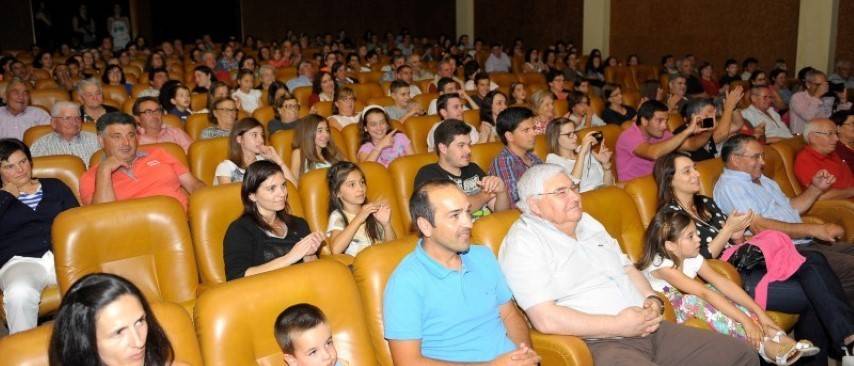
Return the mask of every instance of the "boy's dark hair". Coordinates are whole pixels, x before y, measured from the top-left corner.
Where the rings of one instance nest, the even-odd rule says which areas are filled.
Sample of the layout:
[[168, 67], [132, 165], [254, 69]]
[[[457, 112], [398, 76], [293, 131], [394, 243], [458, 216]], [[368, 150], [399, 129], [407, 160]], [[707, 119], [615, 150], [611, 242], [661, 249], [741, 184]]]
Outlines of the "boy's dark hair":
[[389, 90], [393, 93], [397, 91], [399, 89], [405, 88], [409, 88], [411, 86], [406, 82], [402, 80], [398, 79], [391, 82]]
[[289, 354], [293, 354], [294, 350], [293, 340], [290, 335], [294, 332], [302, 332], [313, 328], [327, 321], [323, 312], [317, 307], [313, 305], [305, 303], [301, 303], [289, 307], [279, 314], [274, 325], [274, 332], [276, 340], [283, 353]]
[[515, 131], [520, 123], [525, 120], [534, 117], [534, 113], [528, 108], [515, 106], [517, 107], [510, 107], [501, 112], [498, 116], [496, 126], [497, 133], [501, 141], [505, 145], [507, 145], [507, 140], [505, 136], [505, 132], [511, 132]]
[[472, 127], [460, 120], [456, 119], [448, 119], [441, 122], [434, 132], [434, 141], [436, 145], [436, 153], [439, 154], [438, 146], [441, 144], [447, 146], [449, 146], [458, 135], [468, 135], [471, 131]]

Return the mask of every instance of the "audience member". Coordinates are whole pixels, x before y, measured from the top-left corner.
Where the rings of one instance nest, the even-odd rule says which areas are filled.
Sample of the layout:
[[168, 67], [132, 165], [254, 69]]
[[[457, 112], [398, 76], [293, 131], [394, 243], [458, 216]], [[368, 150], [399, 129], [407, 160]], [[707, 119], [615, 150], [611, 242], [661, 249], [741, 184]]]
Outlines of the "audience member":
[[287, 81], [286, 84], [289, 91], [294, 92], [296, 88], [301, 87], [312, 86], [312, 82], [314, 73], [313, 65], [308, 61], [300, 61], [298, 68], [298, 76], [294, 78]]
[[576, 129], [582, 129], [605, 126], [606, 123], [593, 111], [590, 105], [590, 98], [586, 95], [578, 91], [574, 91], [569, 94], [567, 101], [568, 109], [568, 113], [564, 116], [576, 124]]
[[330, 132], [329, 123], [321, 116], [314, 114], [310, 114], [302, 119], [296, 127], [296, 133], [293, 142], [290, 168], [293, 175], [297, 180], [303, 174], [314, 169], [328, 168], [333, 164], [344, 159], [335, 145]]
[[188, 194], [205, 185], [189, 172], [188, 168], [168, 153], [158, 147], [138, 151], [137, 132], [134, 117], [120, 112], [112, 112], [102, 116], [97, 122], [98, 140], [105, 154], [102, 160], [89, 168], [80, 179], [80, 198], [84, 205], [151, 196], [162, 195], [176, 198], [186, 209], [188, 200]]
[[275, 338], [284, 355], [286, 365], [317, 365], [344, 366], [338, 360], [338, 355], [332, 337], [332, 332], [324, 314], [320, 309], [310, 304], [302, 303], [290, 306], [280, 313], [275, 322]]
[[503, 50], [501, 44], [496, 43], [492, 45], [491, 52], [484, 65], [484, 69], [487, 73], [496, 72], [509, 72], [511, 68], [511, 62], [510, 58]]
[[854, 77], [851, 73], [851, 68], [852, 66], [850, 61], [841, 59], [838, 59], [835, 64], [835, 72], [828, 77], [828, 82], [843, 84], [846, 89], [854, 89]]
[[504, 182], [499, 177], [487, 175], [476, 163], [471, 161], [471, 140], [470, 133], [473, 128], [461, 120], [455, 119], [447, 119], [439, 123], [434, 133], [435, 140], [437, 145], [438, 162], [421, 167], [415, 177], [414, 186], [420, 186], [429, 180], [448, 179], [452, 181], [465, 193], [472, 208], [472, 217], [476, 219], [487, 215], [495, 211], [505, 210], [511, 206]]
[[808, 143], [797, 155], [794, 162], [794, 173], [799, 183], [804, 187], [810, 187], [812, 179], [818, 172], [823, 170], [833, 176], [834, 181], [828, 189], [818, 199], [846, 199], [854, 197], [854, 175], [848, 166], [836, 152], [837, 145], [839, 141], [839, 132], [835, 123], [829, 119], [816, 119], [807, 123], [804, 129], [803, 139]]
[[[444, 93], [438, 98], [437, 105], [438, 113], [442, 120], [452, 119], [463, 120], [464, 102], [459, 93]], [[472, 128], [470, 134], [471, 143], [474, 144], [488, 142], [492, 133], [489, 129], [490, 125], [482, 125], [480, 132], [476, 129]], [[428, 151], [435, 151], [435, 138], [434, 133], [441, 121], [434, 124], [428, 132], [427, 139], [427, 147]]]
[[385, 112], [388, 114], [389, 118], [403, 123], [411, 117], [416, 116], [423, 115], [424, 113], [420, 103], [413, 102], [412, 97], [412, 90], [409, 84], [402, 80], [393, 80], [390, 85], [390, 97], [394, 100], [394, 104], [385, 108]]
[[259, 160], [268, 160], [277, 164], [282, 168], [285, 179], [289, 181], [296, 186], [297, 182], [292, 175], [280, 156], [273, 147], [265, 144], [266, 140], [263, 125], [255, 119], [250, 117], [237, 122], [229, 137], [228, 158], [217, 165], [214, 176], [214, 185], [242, 182], [246, 167]]
[[[200, 139], [208, 139], [229, 136], [230, 132], [237, 120], [238, 110], [237, 102], [233, 99], [226, 97], [219, 97], [211, 102], [211, 113], [207, 114], [211, 125], [201, 131]], [[212, 89], [214, 92], [216, 89]]]
[[213, 82], [215, 81], [211, 68], [205, 65], [199, 65], [194, 68], [193, 75], [193, 79], [195, 86], [192, 90], [193, 94], [206, 94], [211, 87]]
[[487, 363], [504, 364], [511, 361], [519, 365], [538, 365], [539, 357], [531, 347], [527, 324], [514, 305], [510, 291], [489, 247], [469, 243], [472, 221], [467, 212], [471, 207], [465, 195], [453, 182], [441, 180], [427, 182], [416, 188], [409, 204], [412, 220], [421, 237], [414, 250], [401, 261], [388, 280], [383, 298], [384, 337], [388, 339], [392, 358], [397, 364], [452, 363]]
[[[603, 136], [601, 132], [588, 133], [579, 145], [574, 121], [566, 118], [557, 118], [549, 123], [546, 132], [546, 137], [549, 148], [549, 153], [546, 158], [546, 162], [563, 167], [567, 176], [571, 178], [575, 184], [579, 186], [579, 192], [585, 192], [606, 185], [614, 184], [614, 178], [611, 161], [612, 152], [605, 146]], [[599, 148], [594, 151], [593, 146], [599, 144]]]
[[499, 253], [499, 263], [517, 303], [526, 313], [533, 327], [543, 333], [582, 337], [597, 364], [612, 365], [656, 364], [661, 365], [756, 365], [759, 360], [749, 345], [730, 337], [663, 321], [664, 306], [663, 301], [621, 250], [619, 244], [595, 218], [583, 212], [581, 197], [562, 167], [550, 163], [530, 168], [519, 180], [519, 206], [523, 213], [504, 238]]
[[836, 149], [836, 154], [848, 165], [852, 172], [854, 172], [854, 111], [849, 110], [847, 111], [840, 111], [833, 114], [830, 118], [837, 127], [839, 141], [838, 141]]
[[411, 142], [403, 133], [392, 128], [388, 115], [384, 111], [379, 105], [372, 105], [365, 108], [361, 116], [359, 124], [360, 134], [360, 146], [357, 152], [357, 159], [359, 162], [366, 161], [371, 161], [379, 163], [386, 167], [395, 159], [403, 156], [412, 155], [414, 152]]
[[309, 97], [308, 102], [308, 106], [311, 107], [318, 102], [333, 102], [338, 88], [335, 80], [332, 74], [328, 72], [322, 71], [316, 74], [312, 87], [312, 93]]
[[499, 114], [496, 128], [499, 138], [505, 146], [493, 160], [489, 172], [489, 176], [498, 176], [503, 181], [509, 195], [511, 208], [515, 208], [519, 198], [517, 190], [517, 181], [527, 169], [534, 165], [543, 163], [533, 152], [536, 134], [533, 124], [533, 113], [530, 109], [522, 107], [510, 107]]
[[0, 209], [0, 289], [4, 297], [3, 305], [7, 327], [10, 334], [21, 332], [36, 327], [42, 290], [57, 283], [54, 259], [51, 250], [51, 226], [57, 215], [64, 211], [78, 206], [77, 200], [69, 188], [61, 180], [50, 178], [34, 179], [30, 151], [19, 139], [3, 138], [0, 142]]
[[329, 215], [326, 233], [329, 237], [329, 249], [334, 255], [343, 253], [354, 257], [361, 251], [373, 244], [393, 240], [397, 237], [391, 224], [392, 210], [387, 201], [367, 202], [367, 187], [365, 175], [357, 165], [347, 161], [339, 161], [332, 166], [327, 173], [327, 180], [329, 196]]
[[103, 104], [103, 92], [100, 83], [95, 79], [80, 80], [77, 85], [78, 99], [80, 103], [80, 113], [84, 122], [93, 123], [105, 113], [113, 112], [117, 112], [118, 108]]
[[149, 71], [149, 87], [141, 91], [137, 96], [138, 97], [150, 96], [157, 97], [159, 96], [161, 88], [169, 79], [167, 70], [164, 68], [157, 68]]
[[276, 132], [282, 130], [282, 131], [294, 129], [298, 123], [300, 106], [298, 99], [294, 96], [286, 91], [285, 93], [276, 98], [274, 105], [274, 118], [268, 122], [267, 128], [271, 136]]
[[190, 144], [193, 142], [191, 137], [181, 129], [167, 125], [162, 120], [162, 110], [156, 97], [142, 97], [135, 100], [132, 108], [136, 121], [139, 126], [137, 129], [139, 144], [149, 144], [167, 142], [171, 142], [177, 144], [183, 148], [185, 152], [188, 152]]
[[752, 128], [764, 130], [764, 141], [770, 144], [786, 139], [792, 138], [793, 136], [787, 125], [783, 121], [780, 115], [772, 106], [772, 88], [767, 86], [757, 85], [750, 88], [750, 99], [751, 105], [741, 111], [741, 116], [751, 124]]
[[351, 89], [347, 87], [342, 87], [335, 93], [333, 105], [333, 115], [329, 117], [329, 125], [340, 131], [345, 127], [351, 124], [359, 124], [359, 116], [356, 110], [356, 99], [355, 92]]
[[261, 160], [249, 165], [242, 183], [241, 198], [244, 208], [243, 214], [229, 225], [223, 243], [223, 252], [226, 276], [229, 281], [247, 276], [266, 272], [317, 259], [316, 253], [326, 236], [321, 232], [310, 232], [308, 225], [304, 219], [290, 214], [287, 200], [288, 192], [285, 175], [281, 167], [272, 161]]
[[37, 139], [31, 146], [32, 155], [36, 157], [54, 155], [73, 155], [79, 157], [87, 166], [92, 155], [100, 149], [96, 135], [90, 132], [82, 131], [82, 123], [79, 106], [75, 103], [63, 101], [55, 102], [52, 109], [51, 127], [53, 131]]
[[261, 91], [255, 88], [255, 76], [253, 71], [248, 69], [241, 69], [237, 75], [238, 88], [232, 92], [231, 96], [239, 101], [238, 104], [240, 109], [250, 114], [261, 106]]
[[802, 134], [805, 126], [808, 121], [819, 118], [827, 118], [831, 115], [833, 106], [833, 98], [826, 98], [825, 95], [829, 90], [829, 85], [826, 77], [823, 72], [816, 70], [811, 70], [805, 73], [804, 89], [792, 95], [789, 106], [790, 110], [790, 121], [789, 126], [793, 134]]
[[178, 84], [178, 85], [170, 89], [166, 98], [160, 98], [165, 100], [164, 106], [167, 113], [178, 117], [185, 124], [187, 119], [192, 113], [191, 109], [191, 96], [189, 88], [182, 84]]
[[51, 119], [50, 115], [42, 109], [29, 105], [30, 101], [29, 87], [27, 83], [19, 79], [14, 78], [8, 83], [5, 90], [5, 106], [0, 107], [0, 138], [10, 138], [23, 139], [24, 132], [31, 127], [38, 125], [45, 125], [50, 123]]
[[606, 123], [620, 125], [624, 122], [631, 120], [635, 121], [637, 117], [637, 111], [633, 108], [627, 105], [623, 104], [623, 98], [622, 89], [619, 85], [607, 83], [603, 88], [603, 96], [605, 100], [605, 110], [603, 111], [601, 119]]

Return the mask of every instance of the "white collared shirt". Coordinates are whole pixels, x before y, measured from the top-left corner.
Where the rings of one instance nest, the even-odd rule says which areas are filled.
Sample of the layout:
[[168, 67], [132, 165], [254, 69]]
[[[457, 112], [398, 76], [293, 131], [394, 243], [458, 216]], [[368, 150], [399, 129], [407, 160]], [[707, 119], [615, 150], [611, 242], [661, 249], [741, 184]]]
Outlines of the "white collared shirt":
[[769, 108], [766, 113], [752, 105], [741, 111], [742, 117], [748, 121], [754, 128], [760, 124], [764, 123], [765, 127], [765, 138], [780, 138], [784, 139], [793, 137], [792, 133], [783, 121], [780, 116], [773, 108]]

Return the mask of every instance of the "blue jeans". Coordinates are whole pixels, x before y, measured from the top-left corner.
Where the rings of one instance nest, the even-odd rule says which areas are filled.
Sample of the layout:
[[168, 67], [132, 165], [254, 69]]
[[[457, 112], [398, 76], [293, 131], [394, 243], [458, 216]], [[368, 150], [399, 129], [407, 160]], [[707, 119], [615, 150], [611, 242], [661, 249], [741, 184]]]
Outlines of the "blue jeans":
[[[806, 258], [806, 262], [786, 281], [773, 282], [768, 286], [767, 310], [800, 314], [799, 320], [794, 327], [796, 338], [809, 340], [821, 349], [820, 353], [808, 360], [810, 365], [827, 365], [828, 351], [831, 355], [839, 356], [845, 338], [854, 333], [854, 312], [848, 302], [838, 278], [831, 270], [825, 257], [821, 253], [810, 250], [804, 250], [799, 252]], [[745, 290], [755, 298], [755, 286], [765, 274], [765, 269], [754, 269], [741, 273]]]

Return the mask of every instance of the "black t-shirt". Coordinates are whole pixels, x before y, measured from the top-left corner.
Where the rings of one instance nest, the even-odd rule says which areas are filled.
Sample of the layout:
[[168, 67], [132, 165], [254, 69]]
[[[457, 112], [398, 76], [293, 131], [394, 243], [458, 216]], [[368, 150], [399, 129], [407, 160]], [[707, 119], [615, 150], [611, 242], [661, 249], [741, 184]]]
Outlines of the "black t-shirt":
[[733, 81], [740, 81], [742, 80], [739, 75], [731, 76], [725, 74], [720, 80], [719, 83], [720, 87], [722, 87], [729, 84]]
[[414, 186], [417, 187], [424, 182], [436, 179], [449, 179], [455, 183], [467, 196], [476, 194], [480, 192], [480, 188], [478, 185], [480, 178], [487, 175], [483, 171], [476, 163], [472, 162], [465, 167], [461, 168], [461, 174], [456, 176], [446, 171], [440, 167], [438, 163], [429, 164], [421, 168], [418, 172], [415, 178], [415, 182]]
[[[706, 216], [708, 218], [701, 220], [694, 220], [697, 228], [697, 233], [700, 239], [700, 254], [707, 259], [714, 259], [709, 251], [708, 246], [720, 232], [726, 222], [727, 216], [716, 204], [712, 198], [700, 195], [699, 197], [705, 206]], [[675, 202], [671, 202], [661, 207], [664, 212], [677, 211], [684, 211], [684, 209]]]
[[605, 123], [611, 124], [615, 124], [619, 125], [628, 120], [632, 119], [636, 114], [636, 110], [630, 106], [622, 105], [626, 110], [626, 114], [624, 115], [610, 108], [605, 108], [602, 114], [602, 118]]
[[[711, 136], [705, 145], [696, 150], [692, 151], [688, 151], [693, 161], [697, 162], [715, 158], [718, 150], [713, 136]], [[674, 135], [678, 134], [688, 127], [686, 123], [676, 128], [673, 132]]]
[[310, 233], [308, 225], [304, 219], [286, 214], [287, 235], [283, 238], [272, 237], [259, 227], [249, 215], [243, 215], [230, 224], [227, 230], [223, 244], [223, 254], [227, 280], [242, 278], [248, 268], [260, 265], [289, 253], [299, 241]]
[[[80, 113], [82, 118], [84, 122], [96, 122], [94, 118], [85, 113], [85, 108], [81, 105], [80, 109]], [[119, 110], [116, 108], [108, 105], [102, 104], [102, 106], [105, 110], [105, 113], [117, 112]]]
[[696, 76], [692, 75], [686, 78], [686, 94], [689, 95], [701, 94], [705, 92], [700, 81]]
[[268, 131], [268, 134], [271, 135], [275, 132], [281, 130], [290, 130], [295, 128], [299, 120], [288, 123], [284, 123], [278, 119], [274, 119], [269, 122], [267, 127]]

